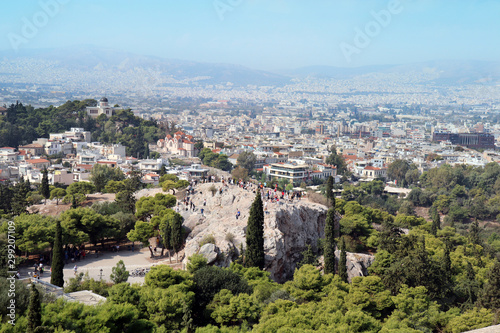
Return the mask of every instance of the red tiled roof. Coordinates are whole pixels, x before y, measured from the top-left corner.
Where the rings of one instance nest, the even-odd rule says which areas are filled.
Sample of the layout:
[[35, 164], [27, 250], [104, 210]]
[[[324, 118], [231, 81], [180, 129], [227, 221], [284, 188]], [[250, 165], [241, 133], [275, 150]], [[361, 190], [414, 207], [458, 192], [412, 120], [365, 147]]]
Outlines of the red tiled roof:
[[44, 159], [30, 159], [32, 160], [27, 160], [27, 162], [32, 164], [45, 163], [51, 163], [48, 160]]
[[0, 107], [0, 111], [6, 111], [7, 109], [3, 107]]
[[8, 147], [1, 147], [0, 149], [14, 149], [16, 148]]
[[31, 143], [33, 144], [22, 145], [24, 146], [19, 146], [19, 148], [43, 148], [43, 145], [39, 144], [37, 144]]
[[93, 166], [92, 165], [84, 164], [78, 164], [74, 167], [83, 169], [87, 170], [91, 170]]
[[375, 167], [371, 166], [367, 166], [363, 169], [368, 170], [380, 170], [382, 169]]

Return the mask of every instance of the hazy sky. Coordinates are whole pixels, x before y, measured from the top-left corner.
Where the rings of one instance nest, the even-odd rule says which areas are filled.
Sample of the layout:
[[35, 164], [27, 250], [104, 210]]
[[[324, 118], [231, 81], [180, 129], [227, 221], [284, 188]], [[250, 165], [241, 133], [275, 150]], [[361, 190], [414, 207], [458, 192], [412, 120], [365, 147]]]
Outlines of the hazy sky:
[[[280, 69], [314, 65], [349, 67], [377, 64], [390, 64], [449, 59], [500, 60], [500, 0], [410, 0], [390, 1], [360, 0], [153, 0], [48, 0], [32, 1], [2, 1], [2, 18], [0, 22], [0, 50], [13, 49], [65, 47], [75, 45], [88, 44], [141, 54], [197, 61], [235, 63], [259, 69]], [[377, 22], [373, 14], [382, 12], [391, 16], [382, 15]]]

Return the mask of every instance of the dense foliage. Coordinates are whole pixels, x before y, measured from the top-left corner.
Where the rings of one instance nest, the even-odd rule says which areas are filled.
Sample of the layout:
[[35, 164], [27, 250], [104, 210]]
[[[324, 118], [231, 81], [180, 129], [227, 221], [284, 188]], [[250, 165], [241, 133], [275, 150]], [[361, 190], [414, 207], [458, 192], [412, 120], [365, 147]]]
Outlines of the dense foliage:
[[95, 119], [87, 116], [85, 107], [98, 104], [93, 98], [81, 101], [69, 101], [58, 107], [50, 106], [46, 108], [36, 108], [18, 103], [8, 106], [6, 116], [0, 118], [0, 146], [17, 147], [21, 145], [30, 143], [38, 138], [48, 138], [50, 133], [58, 133], [66, 131], [73, 127], [80, 127], [92, 133], [92, 141], [97, 141], [103, 143], [120, 143], [126, 147], [128, 155], [142, 158], [147, 157], [148, 148], [143, 143], [153, 143], [166, 134], [156, 122], [136, 117], [131, 110], [115, 110], [115, 114], [108, 118], [104, 114]]
[[233, 165], [228, 161], [228, 157], [224, 154], [220, 154], [212, 152], [213, 151], [208, 148], [203, 148], [200, 152], [198, 156], [203, 163], [205, 165], [220, 169], [226, 171], [230, 171], [233, 167]]

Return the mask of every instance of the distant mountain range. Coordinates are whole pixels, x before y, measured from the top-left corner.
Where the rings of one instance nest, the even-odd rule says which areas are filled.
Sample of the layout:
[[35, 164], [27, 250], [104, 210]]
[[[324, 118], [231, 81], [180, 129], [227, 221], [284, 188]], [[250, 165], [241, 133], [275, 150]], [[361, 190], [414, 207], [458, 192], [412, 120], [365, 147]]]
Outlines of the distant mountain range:
[[407, 76], [419, 83], [431, 83], [436, 85], [493, 84], [500, 84], [500, 62], [474, 61], [436, 61], [402, 65], [387, 65], [346, 68], [327, 66], [313, 66], [283, 71], [276, 73], [251, 69], [244, 66], [220, 63], [208, 63], [188, 61], [141, 55], [90, 46], [80, 46], [69, 48], [25, 50], [16, 53], [8, 51], [0, 52], [0, 60], [6, 61], [17, 60], [21, 58], [50, 62], [54, 68], [61, 68], [95, 73], [102, 69], [125, 72], [138, 69], [148, 71], [157, 75], [170, 78], [176, 82], [184, 81], [188, 84], [225, 84], [229, 82], [235, 86], [258, 85], [283, 85], [289, 83], [291, 79], [309, 77], [348, 80], [358, 77], [379, 75], [388, 76]]
[[167, 76], [179, 81], [197, 78], [196, 81], [205, 84], [225, 84], [229, 82], [237, 86], [256, 85], [283, 85], [290, 81], [289, 77], [269, 72], [251, 69], [244, 66], [220, 63], [205, 63], [140, 55], [89, 46], [78, 46], [80, 47], [68, 48], [25, 50], [15, 53], [7, 51], [0, 52], [0, 59], [8, 60], [22, 58], [55, 62], [58, 66], [69, 69], [88, 71], [94, 71], [104, 69], [124, 72], [139, 69], [153, 72], [157, 75]]
[[482, 61], [455, 61], [433, 61], [401, 65], [390, 65], [368, 66], [353, 68], [346, 68], [327, 66], [316, 66], [304, 67], [282, 73], [296, 77], [305, 77], [305, 76], [322, 78], [349, 79], [359, 76], [374, 74], [421, 75], [421, 80], [440, 85], [483, 84], [498, 84], [500, 81], [500, 62]]

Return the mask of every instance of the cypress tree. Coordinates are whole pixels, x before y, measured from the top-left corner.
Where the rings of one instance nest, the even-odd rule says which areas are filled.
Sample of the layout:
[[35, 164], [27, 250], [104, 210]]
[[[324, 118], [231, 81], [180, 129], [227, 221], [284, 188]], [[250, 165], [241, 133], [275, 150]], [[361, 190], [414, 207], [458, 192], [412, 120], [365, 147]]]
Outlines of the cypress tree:
[[28, 322], [27, 333], [34, 333], [37, 327], [41, 327], [41, 308], [40, 297], [39, 292], [34, 283], [32, 284], [30, 299], [28, 310]]
[[471, 225], [469, 231], [470, 242], [476, 245], [481, 245], [481, 241], [479, 235], [480, 231], [478, 222], [476, 217]]
[[56, 230], [54, 243], [52, 251], [51, 279], [51, 284], [61, 287], [63, 287], [64, 281], [63, 270], [64, 264], [63, 257], [62, 234], [61, 226], [60, 221], [56, 221]]
[[72, 201], [71, 208], [75, 209], [78, 208], [78, 204], [76, 199], [75, 194], [72, 194]]
[[144, 158], [147, 159], [149, 158], [150, 154], [149, 144], [146, 141], [144, 151]]
[[440, 229], [441, 229], [440, 220], [440, 216], [437, 210], [433, 212], [432, 217], [432, 221], [431, 232], [435, 237], [437, 234], [437, 230]]
[[48, 199], [50, 196], [50, 191], [48, 177], [48, 172], [46, 168], [44, 168], [42, 172], [43, 176], [41, 182], [40, 190], [40, 194], [46, 199]]
[[327, 213], [327, 217], [326, 217], [324, 233], [325, 233], [324, 252], [324, 261], [325, 263], [324, 270], [326, 274], [332, 273], [333, 275], [335, 272], [335, 246], [336, 248], [335, 239], [335, 209], [330, 208]]
[[467, 304], [471, 306], [476, 302], [477, 296], [477, 292], [479, 288], [479, 285], [476, 279], [476, 276], [472, 266], [470, 262], [467, 262], [467, 264], [465, 278], [461, 283], [463, 286], [463, 292], [465, 295], [466, 299], [465, 304]]
[[334, 178], [331, 176], [329, 176], [326, 183], [326, 196], [331, 207], [335, 208], [336, 203], [335, 198], [335, 196], [333, 190]]
[[29, 181], [25, 182], [23, 177], [21, 177], [16, 185], [14, 186], [13, 191], [12, 210], [14, 215], [19, 215], [26, 212], [26, 208], [28, 205], [27, 199], [27, 195], [31, 190]]
[[182, 221], [183, 219], [181, 215], [175, 212], [173, 218], [170, 222], [170, 244], [173, 249], [176, 252], [177, 256], [177, 260], [178, 258], [178, 253], [183, 244], [184, 237], [183, 236]]
[[342, 237], [340, 246], [341, 250], [339, 262], [338, 272], [339, 276], [343, 282], [348, 282], [347, 265], [346, 255], [346, 251], [344, 239]]
[[264, 218], [263, 205], [259, 190], [257, 193], [251, 207], [247, 224], [246, 237], [246, 247], [244, 263], [246, 267], [258, 267], [262, 269], [264, 268], [265, 261], [264, 246]]
[[500, 262], [496, 259], [493, 267], [488, 271], [487, 276], [488, 281], [485, 284], [481, 296], [480, 301], [480, 305], [483, 307], [493, 309], [500, 309]]

